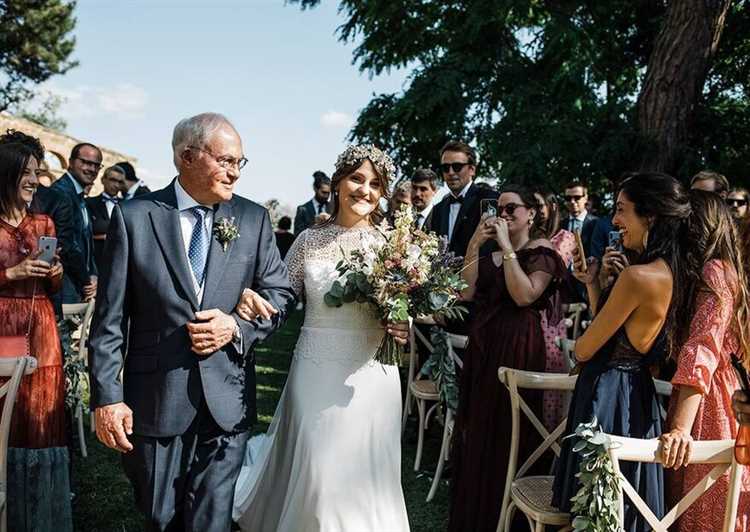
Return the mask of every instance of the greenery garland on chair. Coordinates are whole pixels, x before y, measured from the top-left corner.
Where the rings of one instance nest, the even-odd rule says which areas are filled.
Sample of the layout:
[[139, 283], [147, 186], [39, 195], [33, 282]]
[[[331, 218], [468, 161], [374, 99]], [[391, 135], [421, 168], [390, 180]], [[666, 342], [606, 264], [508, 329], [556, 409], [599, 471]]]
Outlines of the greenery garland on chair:
[[81, 325], [74, 320], [65, 318], [58, 322], [58, 329], [62, 346], [64, 377], [65, 375], [65, 402], [66, 406], [71, 412], [75, 413], [79, 405], [83, 407], [84, 385], [86, 374], [86, 368], [84, 360], [80, 357], [78, 351], [72, 344], [79, 345], [71, 336]]
[[455, 363], [448, 350], [448, 338], [445, 331], [436, 327], [432, 327], [430, 334], [430, 339], [434, 349], [427, 361], [424, 364], [420, 371], [421, 374], [433, 380], [437, 385], [441, 399], [450, 409], [455, 411], [458, 405], [458, 386]]
[[613, 444], [607, 434], [601, 431], [595, 416], [591, 423], [580, 423], [574, 433], [566, 438], [575, 438], [579, 440], [572, 450], [581, 455], [580, 471], [576, 475], [579, 479], [581, 486], [575, 496], [571, 498], [572, 505], [571, 514], [575, 516], [572, 524], [575, 531], [606, 532], [621, 530], [619, 523], [617, 495], [619, 491], [619, 481], [612, 464], [608, 451]]

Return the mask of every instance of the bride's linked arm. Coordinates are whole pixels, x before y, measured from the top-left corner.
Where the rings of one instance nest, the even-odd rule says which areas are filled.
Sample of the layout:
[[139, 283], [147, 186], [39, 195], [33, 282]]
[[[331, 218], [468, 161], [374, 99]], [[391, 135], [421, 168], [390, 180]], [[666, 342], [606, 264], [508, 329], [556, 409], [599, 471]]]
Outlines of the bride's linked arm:
[[[302, 300], [304, 289], [304, 250], [307, 232], [305, 231], [298, 236], [294, 241], [288, 252], [285, 260], [292, 289], [296, 295], [298, 300]], [[242, 319], [252, 321], [258, 318], [269, 320], [280, 311], [259, 294], [250, 288], [245, 288], [235, 309]]]

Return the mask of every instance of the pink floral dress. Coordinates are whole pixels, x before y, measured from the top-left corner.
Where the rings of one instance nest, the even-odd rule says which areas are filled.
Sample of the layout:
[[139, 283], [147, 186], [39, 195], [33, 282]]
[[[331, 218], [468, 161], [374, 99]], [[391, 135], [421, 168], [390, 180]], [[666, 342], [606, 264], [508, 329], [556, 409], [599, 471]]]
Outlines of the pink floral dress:
[[[561, 350], [556, 343], [556, 337], [566, 338], [567, 334], [567, 329], [564, 321], [560, 321], [556, 326], [549, 326], [546, 313], [542, 313], [541, 325], [544, 336], [546, 356], [545, 372], [568, 373], [568, 365]], [[543, 392], [543, 423], [548, 430], [554, 430], [564, 417], [564, 394], [560, 392]], [[565, 230], [561, 230], [550, 239], [565, 265], [569, 269], [573, 261], [573, 252], [576, 246], [575, 238], [572, 232]]]
[[[690, 433], [695, 440], [735, 439], [739, 427], [732, 413], [731, 396], [740, 386], [731, 364], [730, 354], [739, 351], [738, 336], [731, 326], [734, 309], [734, 292], [737, 282], [736, 273], [718, 260], [712, 260], [703, 267], [703, 279], [710, 289], [698, 293], [695, 314], [692, 319], [690, 336], [681, 349], [678, 357], [676, 373], [671, 382], [675, 386], [691, 386], [697, 388], [703, 397]], [[711, 489], [699, 498], [679, 520], [677, 530], [684, 532], [707, 531], [718, 531], [722, 528], [728, 485], [728, 471]], [[714, 465], [692, 465], [678, 470], [667, 470], [669, 506], [678, 501], [712, 469]], [[736, 531], [750, 531], [750, 468], [745, 467], [743, 474]], [[678, 393], [675, 388], [671, 397], [667, 422], [670, 427], [676, 406]]]

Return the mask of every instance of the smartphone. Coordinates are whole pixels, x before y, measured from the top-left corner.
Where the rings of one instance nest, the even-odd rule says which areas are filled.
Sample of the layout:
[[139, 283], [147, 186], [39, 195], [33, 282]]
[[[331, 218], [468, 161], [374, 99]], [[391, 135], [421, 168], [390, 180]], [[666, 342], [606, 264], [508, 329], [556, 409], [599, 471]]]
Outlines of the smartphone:
[[586, 273], [587, 269], [587, 258], [585, 253], [580, 231], [575, 231], [574, 233], [578, 250], [578, 252], [582, 262], [581, 271], [582, 273]]
[[480, 199], [480, 214], [486, 214], [490, 217], [497, 217], [497, 200], [491, 199]]
[[741, 388], [746, 392], [750, 392], [750, 379], [746, 369], [740, 360], [735, 354], [731, 354], [731, 358], [732, 364], [738, 376], [740, 383]]
[[42, 260], [52, 265], [55, 260], [55, 254], [57, 246], [57, 238], [46, 236], [40, 236], [38, 242], [38, 249], [40, 253], [36, 260]]
[[618, 231], [610, 231], [608, 237], [608, 247], [609, 247], [619, 252], [623, 252], [621, 233]]

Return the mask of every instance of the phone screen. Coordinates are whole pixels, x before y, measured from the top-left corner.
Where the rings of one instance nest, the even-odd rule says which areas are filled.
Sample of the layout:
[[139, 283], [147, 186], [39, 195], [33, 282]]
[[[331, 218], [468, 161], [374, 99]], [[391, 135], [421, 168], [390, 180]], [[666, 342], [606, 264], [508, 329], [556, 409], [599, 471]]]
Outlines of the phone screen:
[[617, 251], [622, 251], [622, 244], [621, 233], [618, 231], [609, 231], [608, 246]]
[[492, 217], [497, 217], [497, 200], [491, 199], [480, 199], [480, 214], [486, 214]]

